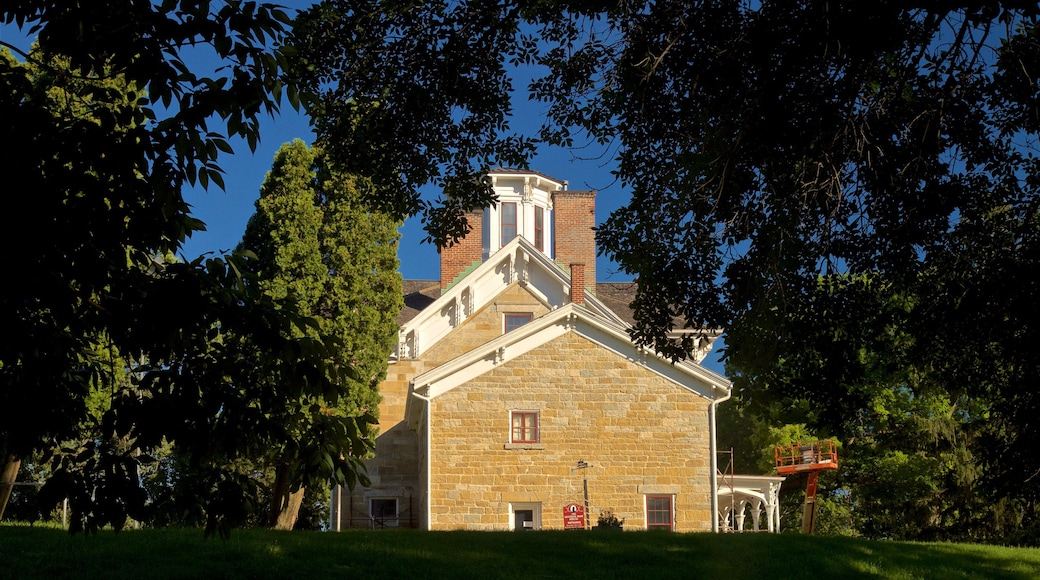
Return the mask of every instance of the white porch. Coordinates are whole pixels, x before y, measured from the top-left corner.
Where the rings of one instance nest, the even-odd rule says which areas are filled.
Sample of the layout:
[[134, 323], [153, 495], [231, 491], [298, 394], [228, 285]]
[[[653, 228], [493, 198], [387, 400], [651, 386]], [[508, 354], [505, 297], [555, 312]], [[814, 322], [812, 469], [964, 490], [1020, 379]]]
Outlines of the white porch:
[[[718, 481], [718, 511], [719, 531], [724, 532], [764, 532], [780, 533], [780, 517], [779, 494], [782, 483], [786, 478], [781, 476], [738, 475], [720, 474]], [[748, 513], [750, 511], [752, 527], [748, 530], [745, 526]], [[761, 527], [763, 513], [765, 517], [765, 530]]]

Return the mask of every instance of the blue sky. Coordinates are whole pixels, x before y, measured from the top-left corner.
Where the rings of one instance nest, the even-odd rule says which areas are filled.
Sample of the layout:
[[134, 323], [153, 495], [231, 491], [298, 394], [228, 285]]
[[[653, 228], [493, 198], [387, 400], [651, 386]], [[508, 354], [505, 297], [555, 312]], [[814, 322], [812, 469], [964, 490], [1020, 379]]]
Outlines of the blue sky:
[[[218, 252], [234, 248], [240, 240], [259, 194], [260, 187], [279, 146], [297, 137], [311, 144], [314, 136], [306, 117], [284, 103], [282, 112], [274, 118], [262, 119], [261, 140], [255, 152], [251, 152], [243, 140], [231, 140], [235, 155], [225, 155], [218, 161], [225, 172], [226, 189], [222, 191], [213, 184], [208, 191], [198, 187], [185, 191], [185, 198], [192, 206], [194, 215], [206, 223], [206, 231], [197, 232], [183, 246], [183, 256], [190, 260], [206, 252]], [[627, 202], [629, 195], [614, 181], [610, 171], [615, 165], [608, 159], [581, 160], [582, 156], [601, 156], [602, 148], [591, 147], [585, 150], [564, 150], [559, 148], [541, 147], [530, 163], [531, 169], [561, 180], [569, 181], [570, 189], [593, 189], [598, 191], [596, 215], [597, 223], [602, 223], [612, 211]], [[403, 277], [410, 279], [439, 279], [439, 259], [435, 247], [420, 242], [425, 236], [418, 218], [408, 219], [403, 227], [399, 254]], [[515, 115], [511, 126], [533, 132], [540, 124], [544, 111], [541, 105], [521, 98], [513, 100]], [[13, 26], [0, 25], [0, 39], [27, 52], [32, 39]], [[626, 281], [632, 278], [618, 273], [616, 265], [601, 256], [596, 267], [602, 281]], [[282, 2], [293, 10], [311, 5], [311, 0], [290, 0]], [[430, 187], [423, 195], [432, 199], [439, 193]]]
[[[240, 240], [259, 194], [259, 190], [278, 148], [297, 137], [311, 144], [314, 137], [308, 119], [286, 104], [278, 117], [262, 119], [261, 141], [253, 153], [242, 140], [231, 141], [235, 154], [223, 156], [219, 162], [225, 173], [226, 189], [222, 191], [213, 184], [208, 191], [197, 187], [185, 192], [186, 201], [192, 206], [193, 214], [206, 223], [206, 230], [194, 234], [183, 246], [182, 255], [189, 260], [208, 252], [219, 252], [233, 249]], [[560, 180], [567, 180], [571, 190], [596, 190], [596, 222], [601, 224], [612, 212], [626, 203], [630, 196], [614, 178], [611, 171], [616, 165], [602, 147], [594, 145], [586, 148], [569, 150], [542, 145], [530, 163], [531, 169]], [[439, 257], [435, 247], [421, 242], [425, 236], [418, 218], [411, 218], [403, 225], [399, 254], [402, 276], [407, 279], [439, 279]], [[532, 131], [540, 126], [545, 106], [522, 97], [513, 99], [514, 115], [512, 128]], [[616, 264], [602, 256], [596, 261], [599, 281], [629, 281], [631, 277], [619, 272]], [[0, 25], [0, 39], [27, 51], [31, 40], [15, 27]], [[717, 351], [703, 361], [707, 367], [721, 374]], [[291, 1], [282, 2], [292, 8], [308, 7], [312, 1]], [[423, 195], [433, 198], [439, 193], [430, 187]], [[521, 80], [516, 86], [523, 88]]]
[[[232, 249], [240, 240], [259, 194], [260, 186], [278, 148], [295, 137], [311, 143], [314, 137], [307, 119], [286, 104], [278, 117], [264, 119], [261, 132], [261, 142], [253, 154], [243, 141], [231, 142], [236, 154], [221, 159], [220, 164], [225, 171], [226, 192], [214, 187], [207, 191], [196, 187], [186, 192], [185, 197], [192, 206], [196, 216], [207, 224], [207, 230], [195, 234], [184, 246], [184, 256], [190, 260], [203, 253]], [[586, 156], [602, 157], [603, 148], [594, 146], [583, 150], [564, 150], [559, 148], [541, 147], [530, 163], [531, 169], [558, 179], [569, 181], [570, 189], [592, 189], [597, 191], [596, 223], [602, 223], [611, 212], [627, 202], [630, 196], [614, 180], [610, 171], [615, 165], [608, 159], [582, 160]], [[418, 218], [408, 219], [403, 227], [399, 254], [402, 274], [407, 279], [439, 279], [439, 256], [432, 245], [420, 243], [425, 236]], [[545, 107], [522, 98], [513, 98], [514, 118], [512, 125], [514, 130], [534, 131], [541, 123]], [[597, 270], [601, 281], [628, 281], [632, 277], [619, 274], [617, 266], [603, 256], [597, 262]], [[292, 11], [312, 5], [311, 0], [282, 0]], [[433, 199], [439, 193], [431, 187], [424, 191], [424, 196]], [[524, 89], [525, 79], [517, 82], [518, 88]]]
[[[212, 186], [208, 191], [196, 187], [184, 193], [196, 216], [207, 224], [207, 230], [195, 234], [184, 246], [185, 257], [191, 259], [205, 252], [219, 251], [233, 248], [241, 238], [247, 221], [254, 211], [254, 204], [259, 195], [260, 186], [278, 148], [295, 137], [311, 143], [314, 136], [306, 117], [286, 107], [278, 117], [264, 119], [260, 141], [255, 154], [242, 142], [232, 142], [236, 154], [222, 158], [220, 163], [226, 172], [226, 192]], [[596, 212], [597, 223], [604, 221], [610, 213], [628, 201], [629, 196], [613, 179], [609, 167], [604, 167], [602, 160], [582, 161], [571, 152], [557, 148], [542, 147], [531, 162], [531, 169], [558, 179], [569, 181], [569, 189], [593, 189], [598, 190]], [[418, 218], [408, 219], [403, 227], [399, 254], [403, 277], [410, 279], [439, 279], [439, 259], [435, 247], [420, 242], [425, 236]], [[526, 102], [519, 105], [514, 125], [529, 126], [541, 122], [537, 106]], [[631, 277], [617, 273], [617, 266], [600, 256], [597, 266], [601, 281], [628, 281]], [[431, 198], [437, 195], [436, 189], [428, 188], [423, 194]]]

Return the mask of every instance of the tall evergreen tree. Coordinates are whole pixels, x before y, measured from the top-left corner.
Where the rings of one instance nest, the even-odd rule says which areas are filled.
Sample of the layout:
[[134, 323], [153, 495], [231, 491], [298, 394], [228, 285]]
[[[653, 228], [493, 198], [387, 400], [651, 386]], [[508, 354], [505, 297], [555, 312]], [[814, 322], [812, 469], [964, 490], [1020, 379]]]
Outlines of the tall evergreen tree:
[[[397, 338], [396, 316], [403, 304], [397, 256], [398, 221], [365, 203], [369, 182], [340, 172], [329, 166], [321, 151], [296, 140], [281, 147], [263, 184], [254, 216], [250, 219], [240, 248], [255, 251], [259, 261], [258, 285], [275, 303], [290, 306], [317, 320], [317, 325], [302, 332], [317, 338], [335, 340], [340, 347], [333, 364], [350, 370], [343, 394], [334, 405], [316, 399], [301, 411], [320, 414], [377, 415], [379, 399], [378, 384], [386, 374], [388, 359]], [[283, 529], [292, 529], [305, 491], [294, 483], [303, 481], [294, 475], [307, 469], [290, 445], [272, 450], [275, 478], [272, 492], [271, 525]]]
[[[292, 448], [310, 479], [352, 483], [357, 457], [371, 448], [356, 415], [332, 414], [311, 421], [300, 403], [320, 398], [335, 406], [343, 385], [327, 344], [298, 331], [313, 320], [270, 300], [249, 283], [248, 261], [237, 254], [172, 263], [163, 257], [177, 253], [186, 237], [203, 227], [183, 199], [182, 188], [190, 183], [222, 185], [221, 157], [232, 151], [228, 140], [237, 136], [255, 146], [261, 114], [277, 113], [283, 91], [295, 103], [297, 94], [282, 78], [284, 54], [276, 48], [291, 20], [277, 5], [236, 0], [217, 3], [188, 1], [55, 3], [37, 0], [14, 0], [0, 5], [0, 22], [36, 34], [37, 49], [28, 54], [0, 41], [0, 134], [13, 145], [0, 158], [0, 172], [15, 189], [4, 211], [13, 226], [0, 229], [2, 246], [11, 249], [5, 266], [15, 275], [0, 290], [0, 454], [2, 479], [13, 479], [20, 460], [40, 457], [49, 464], [48, 479], [37, 497], [53, 504], [69, 498], [72, 530], [124, 525], [129, 517], [147, 520], [149, 503], [140, 468], [149, 462], [148, 450], [172, 443], [194, 485], [176, 512], [223, 534], [250, 514], [252, 482], [232, 470], [228, 458], [253, 458], [279, 445]], [[104, 391], [111, 403], [102, 409], [94, 406], [91, 393]], [[100, 347], [121, 357], [116, 365], [96, 356]]]

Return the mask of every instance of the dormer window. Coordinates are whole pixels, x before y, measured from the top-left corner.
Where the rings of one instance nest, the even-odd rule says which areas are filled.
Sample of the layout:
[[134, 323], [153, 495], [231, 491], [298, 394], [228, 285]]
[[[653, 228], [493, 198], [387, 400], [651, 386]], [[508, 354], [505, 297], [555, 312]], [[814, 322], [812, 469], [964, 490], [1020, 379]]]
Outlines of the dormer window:
[[517, 236], [517, 203], [501, 203], [501, 245], [504, 246]]
[[533, 319], [533, 313], [506, 313], [504, 316], [504, 333], [507, 333], [520, 327], [529, 322]]

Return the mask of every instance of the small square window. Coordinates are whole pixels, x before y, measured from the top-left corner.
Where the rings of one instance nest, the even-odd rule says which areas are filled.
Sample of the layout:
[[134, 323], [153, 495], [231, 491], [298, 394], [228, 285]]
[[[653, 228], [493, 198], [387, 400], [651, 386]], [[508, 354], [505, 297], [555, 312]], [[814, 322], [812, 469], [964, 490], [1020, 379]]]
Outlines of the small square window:
[[662, 530], [669, 531], [673, 530], [673, 497], [670, 495], [648, 495], [646, 498], [646, 526], [648, 530]]
[[539, 442], [539, 413], [536, 411], [511, 411], [511, 443], [518, 444], [535, 444]]
[[506, 313], [504, 316], [504, 333], [510, 332], [530, 322], [533, 318], [533, 313]]

